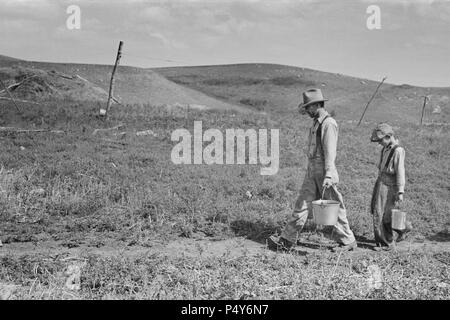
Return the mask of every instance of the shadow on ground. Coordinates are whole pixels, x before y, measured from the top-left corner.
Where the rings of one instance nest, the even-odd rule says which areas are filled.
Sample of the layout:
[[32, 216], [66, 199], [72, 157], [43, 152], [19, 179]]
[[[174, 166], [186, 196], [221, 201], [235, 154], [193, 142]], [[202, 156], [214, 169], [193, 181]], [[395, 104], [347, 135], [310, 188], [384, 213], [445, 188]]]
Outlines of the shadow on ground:
[[232, 231], [237, 235], [235, 236], [241, 236], [253, 241], [257, 242], [261, 244], [266, 244], [266, 240], [269, 236], [277, 233], [281, 233], [281, 226], [274, 224], [269, 224], [258, 221], [255, 222], [246, 220], [236, 220], [231, 223], [231, 227]]
[[[258, 221], [240, 220], [236, 220], [231, 223], [231, 228], [235, 235], [245, 237], [250, 240], [263, 244], [265, 244], [268, 237], [272, 235], [276, 234], [280, 235], [283, 227], [281, 222], [274, 222], [270, 223]], [[308, 219], [303, 228], [301, 233], [312, 233], [318, 230], [317, 226], [313, 223], [311, 219]]]
[[429, 237], [426, 238], [431, 241], [444, 242], [450, 242], [450, 233], [446, 230], [439, 232], [436, 234]]
[[[245, 220], [236, 220], [231, 223], [231, 228], [235, 235], [243, 237], [261, 244], [265, 245], [268, 237], [275, 234], [281, 234], [282, 226], [278, 224], [270, 224], [257, 221], [256, 222]], [[332, 227], [319, 227], [317, 226], [309, 220], [308, 220], [299, 236], [298, 245], [313, 249], [319, 249], [325, 247], [332, 247], [337, 244], [334, 240]], [[355, 235], [359, 248], [371, 249], [375, 246], [375, 242], [373, 239], [369, 239], [361, 235]]]
[[355, 235], [356, 240], [359, 248], [372, 249], [374, 248], [376, 244], [374, 239], [369, 239], [364, 236], [359, 235]]

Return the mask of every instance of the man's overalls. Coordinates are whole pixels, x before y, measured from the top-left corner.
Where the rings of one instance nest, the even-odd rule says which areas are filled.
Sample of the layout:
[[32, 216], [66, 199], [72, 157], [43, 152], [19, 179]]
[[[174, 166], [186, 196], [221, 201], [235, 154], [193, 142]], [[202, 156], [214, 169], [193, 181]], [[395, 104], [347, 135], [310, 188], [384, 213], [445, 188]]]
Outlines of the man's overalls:
[[308, 168], [292, 215], [282, 232], [281, 237], [295, 244], [298, 238], [298, 234], [302, 229], [308, 217], [312, 217], [312, 201], [320, 199], [322, 195], [324, 177], [330, 177], [334, 186], [325, 191], [324, 198], [335, 200], [340, 202], [340, 209], [338, 215], [338, 221], [334, 227], [333, 234], [336, 241], [344, 245], [347, 245], [355, 241], [355, 237], [349, 226], [342, 195], [337, 190], [336, 185], [339, 181], [338, 175], [335, 165], [336, 152], [338, 135], [338, 127], [336, 121], [323, 109], [319, 109], [319, 118], [314, 121], [314, 125], [310, 128], [308, 143]]

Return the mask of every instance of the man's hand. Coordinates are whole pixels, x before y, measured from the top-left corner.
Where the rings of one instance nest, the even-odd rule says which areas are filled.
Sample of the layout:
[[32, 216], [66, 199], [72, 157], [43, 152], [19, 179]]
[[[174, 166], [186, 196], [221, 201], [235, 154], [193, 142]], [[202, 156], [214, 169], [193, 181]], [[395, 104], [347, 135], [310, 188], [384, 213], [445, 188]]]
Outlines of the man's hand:
[[332, 186], [333, 184], [331, 178], [327, 177], [326, 176], [323, 182], [323, 186], [324, 188], [328, 188]]
[[403, 202], [403, 193], [398, 193], [396, 199], [398, 202]]

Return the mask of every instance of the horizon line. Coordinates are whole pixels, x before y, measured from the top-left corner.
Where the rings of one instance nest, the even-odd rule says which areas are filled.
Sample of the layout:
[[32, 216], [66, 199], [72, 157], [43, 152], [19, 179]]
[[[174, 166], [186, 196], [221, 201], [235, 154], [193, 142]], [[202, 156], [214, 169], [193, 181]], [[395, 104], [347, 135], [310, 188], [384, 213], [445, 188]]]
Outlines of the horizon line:
[[[255, 65], [259, 64], [264, 65], [276, 65], [297, 68], [305, 69], [318, 72], [333, 74], [338, 74], [342, 76], [364, 80], [371, 81], [379, 83], [382, 79], [377, 80], [369, 78], [365, 78], [358, 76], [354, 75], [346, 74], [339, 72], [326, 71], [309, 67], [270, 62], [236, 62], [234, 63], [211, 64], [199, 65], [181, 65], [167, 66], [147, 67], [143, 67], [134, 65], [124, 64], [119, 64], [118, 68], [119, 67], [128, 67], [141, 69], [145, 70], [177, 68], [185, 68], [208, 67], [233, 66], [234, 65]], [[12, 59], [11, 63], [12, 62], [40, 63], [59, 64], [88, 65], [109, 66], [113, 67], [114, 64], [103, 63], [83, 62], [56, 62], [52, 61], [30, 60], [23, 59], [0, 54], [3, 57]], [[450, 88], [450, 84], [447, 86], [430, 86], [418, 85], [407, 83], [399, 83], [383, 82], [386, 84], [396, 86], [401, 86], [405, 85], [420, 88], [439, 89], [443, 89]], [[385, 78], [389, 79], [388, 74]]]

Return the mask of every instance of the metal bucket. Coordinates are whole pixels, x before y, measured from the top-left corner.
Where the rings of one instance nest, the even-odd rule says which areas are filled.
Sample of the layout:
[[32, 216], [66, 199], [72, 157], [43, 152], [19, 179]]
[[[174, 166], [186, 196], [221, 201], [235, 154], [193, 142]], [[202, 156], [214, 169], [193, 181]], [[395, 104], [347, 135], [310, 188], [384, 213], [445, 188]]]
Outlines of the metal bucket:
[[401, 211], [398, 209], [392, 209], [391, 224], [392, 229], [403, 230], [406, 228], [406, 212]]
[[338, 219], [338, 213], [340, 205], [339, 201], [329, 200], [324, 200], [320, 200], [312, 201], [312, 206], [315, 223], [320, 225], [324, 225], [333, 226], [337, 223]]

